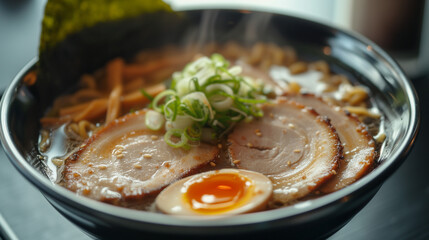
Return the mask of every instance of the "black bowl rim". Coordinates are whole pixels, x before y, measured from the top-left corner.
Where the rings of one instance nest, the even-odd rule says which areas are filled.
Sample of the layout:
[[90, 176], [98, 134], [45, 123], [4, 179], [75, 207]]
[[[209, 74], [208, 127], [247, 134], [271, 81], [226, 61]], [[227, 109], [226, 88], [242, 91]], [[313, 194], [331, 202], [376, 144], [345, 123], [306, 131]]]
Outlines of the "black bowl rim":
[[[59, 202], [79, 208], [80, 210], [103, 214], [122, 219], [153, 224], [166, 225], [182, 227], [213, 227], [255, 224], [289, 218], [313, 212], [324, 207], [343, 201], [350, 195], [361, 190], [365, 185], [380, 183], [388, 177], [403, 161], [414, 143], [420, 123], [420, 110], [416, 91], [396, 62], [378, 46], [364, 37], [356, 33], [297, 17], [284, 14], [278, 14], [286, 17], [298, 19], [320, 27], [340, 32], [356, 42], [360, 42], [372, 47], [372, 51], [377, 55], [378, 59], [389, 65], [397, 76], [396, 80], [400, 82], [407, 96], [410, 107], [410, 124], [403, 141], [396, 149], [390, 158], [386, 160], [366, 176], [348, 187], [322, 197], [312, 200], [306, 201], [287, 207], [279, 209], [224, 218], [210, 218], [203, 220], [199, 217], [174, 217], [162, 214], [121, 208], [79, 196], [64, 188], [54, 184], [47, 178], [34, 169], [20, 154], [18, 148], [13, 144], [13, 139], [7, 122], [11, 112], [11, 101], [15, 97], [23, 77], [37, 62], [37, 58], [32, 59], [16, 76], [4, 94], [0, 106], [0, 133], [1, 141], [7, 155], [12, 163], [23, 176], [49, 197]], [[235, 11], [230, 9], [217, 9], [223, 11]]]

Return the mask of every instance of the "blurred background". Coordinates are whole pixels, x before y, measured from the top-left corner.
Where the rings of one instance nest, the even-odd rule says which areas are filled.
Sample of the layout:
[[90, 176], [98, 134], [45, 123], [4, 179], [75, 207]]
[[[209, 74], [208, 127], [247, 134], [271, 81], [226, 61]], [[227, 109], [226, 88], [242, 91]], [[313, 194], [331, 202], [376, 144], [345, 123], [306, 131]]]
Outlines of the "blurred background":
[[[425, 124], [429, 119], [425, 105], [429, 100], [424, 93], [429, 86], [429, 4], [429, 0], [295, 0], [242, 0], [164, 0], [176, 10], [185, 10], [201, 8], [241, 8], [250, 10], [267, 11], [292, 15], [335, 26], [344, 29], [357, 32], [369, 38], [388, 52], [398, 61], [415, 85], [420, 97], [422, 109], [422, 125], [420, 135], [410, 156], [400, 169], [386, 182], [371, 202], [341, 230], [329, 239], [429, 239], [429, 175], [425, 172], [429, 167], [424, 150], [429, 141], [429, 134]], [[21, 239], [90, 239], [86, 235], [55, 211], [37, 190], [30, 185], [11, 165], [2, 150], [0, 151], [0, 225], [7, 226], [1, 220], [3, 216], [14, 235]], [[0, 0], [0, 90], [5, 89], [17, 73], [26, 63], [37, 55], [43, 10], [46, 0]], [[3, 227], [3, 234], [0, 229], [0, 238], [8, 239]]]

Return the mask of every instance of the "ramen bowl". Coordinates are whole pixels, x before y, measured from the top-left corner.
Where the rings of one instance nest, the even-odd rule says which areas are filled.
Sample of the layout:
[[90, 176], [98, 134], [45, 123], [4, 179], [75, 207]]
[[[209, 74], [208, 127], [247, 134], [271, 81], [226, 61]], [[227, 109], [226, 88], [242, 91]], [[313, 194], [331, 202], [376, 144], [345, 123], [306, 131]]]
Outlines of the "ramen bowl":
[[[104, 25], [95, 30], [99, 34], [106, 30], [119, 33], [106, 41], [91, 45], [94, 41], [86, 38], [91, 30], [86, 30], [68, 38], [48, 57], [55, 60], [51, 64], [56, 70], [50, 73], [55, 81], [38, 80], [31, 86], [24, 83], [24, 76], [37, 67], [38, 59], [34, 59], [18, 74], [4, 94], [1, 104], [1, 141], [10, 160], [20, 173], [37, 188], [60, 213], [91, 236], [108, 239], [127, 238], [205, 238], [233, 238], [237, 236], [254, 238], [286, 236], [292, 238], [325, 238], [344, 226], [376, 193], [383, 183], [404, 161], [414, 142], [419, 124], [419, 108], [417, 96], [410, 82], [392, 58], [376, 45], [361, 36], [314, 22], [290, 16], [261, 12], [230, 10], [195, 10], [180, 12], [180, 16], [164, 17], [154, 25], [140, 18]], [[294, 47], [301, 58], [311, 60], [322, 59], [328, 62], [334, 71], [345, 74], [371, 90], [371, 96], [382, 113], [386, 139], [379, 151], [378, 163], [374, 170], [358, 181], [336, 192], [279, 209], [215, 219], [180, 218], [158, 213], [121, 208], [82, 197], [50, 181], [46, 173], [46, 166], [38, 157], [38, 137], [40, 125], [37, 119], [43, 116], [55, 97], [76, 85], [76, 79], [83, 73], [97, 69], [107, 61], [117, 56], [129, 57], [141, 49], [154, 48], [169, 44], [184, 44], [192, 41], [196, 44], [211, 42], [223, 43], [232, 40], [244, 45], [259, 42], [270, 42]], [[120, 33], [135, 37], [120, 38]]]

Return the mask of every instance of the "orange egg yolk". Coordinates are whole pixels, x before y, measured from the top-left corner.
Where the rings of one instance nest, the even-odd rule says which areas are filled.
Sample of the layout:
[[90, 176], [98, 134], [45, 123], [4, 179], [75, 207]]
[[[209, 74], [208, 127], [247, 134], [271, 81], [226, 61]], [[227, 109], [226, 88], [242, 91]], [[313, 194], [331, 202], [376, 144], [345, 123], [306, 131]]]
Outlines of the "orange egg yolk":
[[253, 186], [252, 181], [242, 175], [230, 173], [224, 173], [220, 174], [215, 174], [204, 177], [194, 181], [189, 185], [183, 194], [184, 199], [194, 211], [205, 214], [220, 214], [237, 208], [245, 204], [250, 197], [250, 190]]

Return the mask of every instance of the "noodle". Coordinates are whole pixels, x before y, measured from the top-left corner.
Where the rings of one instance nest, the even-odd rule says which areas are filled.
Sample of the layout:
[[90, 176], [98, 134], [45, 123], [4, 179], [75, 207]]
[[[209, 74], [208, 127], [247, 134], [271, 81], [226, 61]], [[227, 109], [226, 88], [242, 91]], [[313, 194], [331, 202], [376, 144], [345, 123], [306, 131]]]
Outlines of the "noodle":
[[89, 133], [95, 130], [96, 128], [96, 126], [88, 121], [84, 120], [81, 121], [77, 123], [72, 123], [67, 126], [69, 132], [72, 132], [78, 136], [82, 139], [85, 139], [89, 137]]
[[104, 95], [97, 90], [96, 89], [92, 89], [88, 88], [90, 89], [83, 89], [78, 91], [74, 94], [71, 97], [71, 101], [74, 102], [82, 102], [89, 101], [95, 99], [104, 97]]
[[109, 62], [106, 67], [107, 81], [106, 85], [108, 86], [108, 90], [111, 91], [116, 87], [119, 85], [122, 85], [122, 74], [124, 66], [124, 62], [122, 59], [118, 58]]
[[258, 43], [254, 45], [251, 50], [250, 55], [247, 60], [248, 63], [250, 64], [255, 65], [261, 62], [261, 61], [264, 57], [265, 47], [265, 45], [261, 43]]
[[144, 79], [139, 77], [140, 78], [133, 79], [135, 80], [130, 81], [123, 86], [123, 93], [128, 93], [136, 90], [137, 89], [141, 88], [144, 84]]
[[117, 85], [112, 91], [110, 94], [107, 104], [107, 110], [106, 119], [105, 123], [107, 124], [109, 123], [118, 117], [119, 117], [120, 114], [121, 102], [120, 98], [122, 94], [122, 85]]
[[[142, 107], [150, 101], [137, 89], [141, 89], [146, 82], [140, 77], [128, 82], [124, 87], [123, 82], [124, 69], [130, 65], [125, 66], [123, 59], [118, 58], [107, 63], [104, 73], [97, 71], [99, 81], [105, 80], [106, 89], [108, 92], [108, 98], [106, 98], [106, 94], [97, 89], [97, 82], [95, 76], [87, 75], [83, 75], [80, 83], [84, 88], [71, 95], [61, 97], [57, 99], [51, 112], [59, 117], [43, 117], [40, 121], [44, 126], [57, 124], [59, 122], [63, 123], [71, 120], [77, 122], [99, 120], [104, 118], [106, 123], [111, 122], [122, 114], [121, 109], [128, 110], [133, 107]], [[147, 92], [153, 96], [166, 89], [163, 84], [158, 84], [147, 88]], [[71, 124], [70, 128], [83, 138], [85, 131], [77, 129], [77, 126]], [[172, 69], [163, 70], [156, 73], [164, 75], [171, 73]], [[173, 61], [164, 60], [163, 62], [168, 64], [173, 63], [180, 58], [177, 58]], [[158, 67], [162, 67], [162, 65], [157, 64]], [[127, 96], [122, 94], [127, 92]], [[170, 71], [167, 74], [166, 70]]]
[[363, 87], [355, 86], [357, 87], [352, 87], [345, 92], [342, 100], [347, 101], [350, 105], [355, 106], [361, 105], [361, 103], [367, 99], [368, 95], [366, 91]]
[[97, 99], [92, 101], [68, 107], [62, 108], [59, 109], [59, 115], [62, 116], [72, 116], [76, 115], [80, 112], [84, 111], [93, 101], [98, 101], [101, 99]]
[[345, 105], [344, 109], [349, 112], [353, 114], [355, 114], [359, 116], [367, 116], [373, 118], [379, 118], [380, 116], [379, 114], [371, 112], [371, 111], [364, 107], [346, 106]]
[[284, 49], [285, 59], [285, 63], [284, 61], [285, 66], [289, 66], [295, 62], [297, 61], [297, 55], [294, 49], [290, 47], [285, 47]]
[[98, 99], [93, 101], [81, 112], [80, 112], [73, 116], [73, 121], [77, 122], [83, 120], [94, 120], [102, 117], [102, 115], [106, 112], [107, 108], [107, 99]]
[[96, 89], [97, 86], [95, 78], [90, 75], [86, 74], [84, 74], [81, 78], [81, 82], [80, 82], [82, 86], [90, 89]]
[[328, 81], [329, 81], [330, 84], [337, 86], [343, 83], [351, 84], [350, 83], [350, 82], [347, 78], [346, 76], [342, 75], [333, 75], [331, 76], [330, 76]]
[[330, 69], [328, 63], [326, 61], [320, 60], [321, 61], [317, 61], [310, 64], [310, 68], [321, 72], [325, 75], [329, 75], [330, 73]]
[[259, 69], [260, 68], [265, 71], [269, 70], [269, 68], [273, 65], [272, 60], [271, 58], [264, 58], [259, 65]]
[[85, 120], [78, 122], [78, 132], [80, 136], [84, 139], [88, 138], [88, 132], [95, 130], [95, 125]]
[[272, 57], [273, 64], [276, 65], [282, 65], [285, 59], [285, 54], [280, 47], [277, 46], [273, 44], [269, 44], [269, 50]]
[[186, 63], [188, 59], [186, 56], [179, 55], [177, 56], [171, 56], [155, 60], [152, 60], [152, 61], [148, 63], [138, 64], [133, 64], [125, 65], [123, 71], [123, 77], [126, 79], [132, 79], [143, 76], [145, 75], [154, 73], [154, 72], [170, 66], [180, 65]]
[[122, 76], [124, 65], [123, 59], [114, 59], [113, 61], [109, 62], [106, 69], [107, 77], [107, 82], [111, 91], [107, 103], [107, 108], [106, 119], [105, 123], [108, 124], [119, 116], [121, 104], [120, 103], [120, 98], [122, 94], [123, 89], [122, 82]]
[[[246, 52], [244, 48], [239, 45], [235, 42], [229, 42], [224, 45], [220, 52], [226, 58], [235, 60], [242, 56]], [[216, 52], [217, 44], [214, 43], [210, 45], [209, 44], [207, 48], [206, 46], [207, 55], [209, 55], [214, 52]]]
[[299, 94], [301, 89], [301, 86], [296, 82], [290, 82], [288, 85], [288, 90], [293, 93], [295, 94]]
[[[142, 94], [140, 90], [137, 90], [122, 97], [121, 99], [122, 107], [125, 109], [130, 109], [143, 104], [149, 103], [149, 99], [148, 99]], [[145, 90], [149, 95], [154, 96], [161, 92], [165, 90], [166, 86], [162, 83], [145, 88]]]
[[70, 116], [67, 116], [63, 117], [58, 117], [60, 118], [54, 117], [44, 117], [40, 119], [40, 123], [44, 126], [51, 126], [60, 125], [70, 121], [71, 119], [71, 117]]
[[41, 130], [40, 133], [40, 138], [39, 147], [41, 152], [46, 152], [46, 151], [50, 146], [51, 144], [49, 131], [45, 130]]
[[69, 129], [66, 129], [70, 132], [74, 132], [73, 133], [79, 136], [81, 136], [79, 132], [80, 132], [79, 127], [77, 123], [72, 123], [68, 125], [67, 128]]
[[293, 64], [289, 66], [290, 73], [293, 75], [294, 75], [306, 72], [308, 69], [307, 63], [301, 61], [299, 62], [293, 63]]
[[[95, 100], [68, 107], [62, 108], [59, 111], [60, 117], [72, 116], [74, 121], [87, 120], [91, 120], [103, 117], [102, 116], [107, 110], [108, 99], [104, 98], [100, 98]], [[119, 98], [121, 104], [124, 109], [129, 110], [130, 108], [143, 105], [150, 101], [142, 94], [140, 90], [137, 90], [130, 93]], [[165, 84], [156, 84], [145, 89], [149, 95], [154, 96], [165, 89]], [[49, 119], [45, 117], [40, 120], [48, 123]], [[52, 118], [52, 121], [58, 121], [58, 118]], [[97, 107], [96, 112], [90, 112]]]

